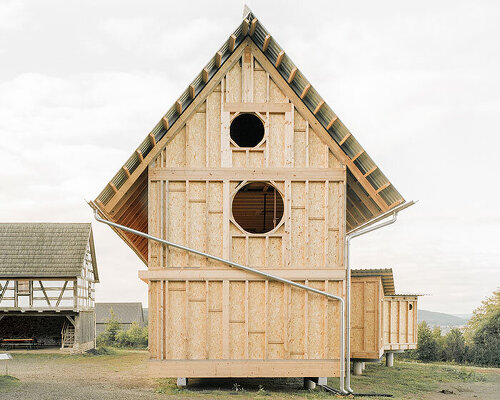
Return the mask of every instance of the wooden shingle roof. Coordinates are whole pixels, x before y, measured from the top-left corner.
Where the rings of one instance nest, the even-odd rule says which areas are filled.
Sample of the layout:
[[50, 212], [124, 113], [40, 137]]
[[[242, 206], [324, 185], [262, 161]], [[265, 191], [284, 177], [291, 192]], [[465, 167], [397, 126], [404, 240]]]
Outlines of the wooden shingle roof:
[[95, 280], [98, 281], [97, 268], [91, 228], [91, 223], [0, 223], [0, 278], [35, 278], [76, 277], [81, 275], [86, 251], [89, 240], [92, 255]]

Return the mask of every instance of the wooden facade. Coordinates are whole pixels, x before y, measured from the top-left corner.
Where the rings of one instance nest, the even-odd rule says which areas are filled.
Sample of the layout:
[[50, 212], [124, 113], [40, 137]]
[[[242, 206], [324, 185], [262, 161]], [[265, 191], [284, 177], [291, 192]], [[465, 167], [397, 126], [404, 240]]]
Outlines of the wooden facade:
[[[343, 256], [345, 229], [345, 169], [259, 63], [248, 46], [220, 83], [149, 167], [148, 180], [149, 233], [230, 260], [269, 271], [334, 294], [343, 294], [345, 274]], [[277, 370], [266, 361], [308, 361], [322, 370], [321, 376], [332, 376], [338, 373], [339, 335], [339, 305], [320, 296], [265, 280], [189, 253], [150, 242], [148, 270], [140, 275], [150, 286], [150, 350], [152, 359], [166, 361], [164, 372], [168, 374], [173, 360], [181, 376], [192, 376], [190, 360], [209, 360], [213, 372], [203, 371], [203, 376], [218, 376], [219, 362], [251, 360], [261, 375], [297, 375], [295, 368]], [[245, 231], [234, 218], [232, 207], [234, 195], [249, 182], [263, 182], [275, 188], [285, 203], [283, 217], [270, 232], [257, 234]], [[262, 121], [266, 132], [259, 144], [252, 148], [240, 148], [230, 137], [230, 121], [243, 112], [256, 114]], [[246, 369], [231, 368], [231, 375], [247, 375]]]
[[417, 301], [418, 297], [415, 295], [399, 295], [395, 296], [385, 296], [383, 303], [383, 347], [384, 351], [397, 350], [417, 349], [417, 330], [418, 326], [417, 319]]
[[[359, 273], [354, 269], [352, 280], [351, 336], [351, 358], [359, 360], [375, 360], [380, 358], [385, 352], [415, 349], [417, 345], [417, 295], [395, 295], [393, 283], [383, 281], [380, 271], [386, 276], [388, 270], [373, 270], [372, 275], [368, 275], [370, 270], [362, 270], [364, 276], [355, 276]], [[390, 273], [392, 282], [392, 270]]]
[[[346, 234], [401, 204], [404, 200], [333, 112], [250, 11], [235, 32], [151, 132], [91, 205], [102, 216], [111, 221], [187, 247], [271, 273], [340, 296], [344, 297], [346, 272], [344, 251]], [[183, 377], [234, 377], [339, 376], [340, 302], [231, 268], [223, 263], [158, 243], [113, 227], [115, 231], [147, 265], [147, 270], [138, 273], [149, 289], [149, 346], [152, 360], [151, 373], [160, 376]], [[243, 117], [255, 121], [256, 126], [233, 134]], [[254, 141], [239, 141], [237, 137], [254, 138], [261, 128], [263, 134]]]

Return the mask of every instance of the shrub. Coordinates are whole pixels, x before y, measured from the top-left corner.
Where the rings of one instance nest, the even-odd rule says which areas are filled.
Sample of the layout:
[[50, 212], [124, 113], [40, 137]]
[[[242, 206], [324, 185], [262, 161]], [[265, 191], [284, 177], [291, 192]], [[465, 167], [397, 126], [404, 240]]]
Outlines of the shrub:
[[118, 332], [115, 342], [117, 346], [121, 347], [130, 348], [146, 348], [148, 343], [148, 334], [147, 327], [141, 327], [138, 323], [134, 322], [131, 327], [127, 330]]
[[107, 346], [114, 345], [118, 334], [121, 329], [119, 321], [118, 321], [114, 312], [112, 308], [110, 310], [110, 317], [106, 324], [106, 328], [104, 332], [98, 335], [97, 340], [97, 346]]

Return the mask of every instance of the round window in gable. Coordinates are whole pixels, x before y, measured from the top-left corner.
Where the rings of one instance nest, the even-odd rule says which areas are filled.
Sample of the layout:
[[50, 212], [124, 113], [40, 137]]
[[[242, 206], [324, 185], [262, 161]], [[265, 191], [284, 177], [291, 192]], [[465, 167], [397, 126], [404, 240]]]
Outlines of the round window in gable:
[[248, 114], [241, 114], [234, 118], [230, 126], [230, 138], [240, 147], [255, 147], [261, 142], [264, 136], [264, 125], [261, 119], [254, 114]]
[[233, 199], [232, 206], [232, 211], [235, 221], [246, 231], [250, 233], [259, 234], [268, 232], [274, 229], [280, 222], [283, 216], [284, 210], [284, 204], [283, 199], [279, 191], [269, 183], [265, 182], [252, 182], [243, 186], [236, 194]]

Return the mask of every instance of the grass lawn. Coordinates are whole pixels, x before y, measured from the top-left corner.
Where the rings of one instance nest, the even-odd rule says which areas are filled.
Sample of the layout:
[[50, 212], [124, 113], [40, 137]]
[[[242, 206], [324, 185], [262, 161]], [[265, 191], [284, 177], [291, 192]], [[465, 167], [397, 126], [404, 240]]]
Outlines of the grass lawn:
[[480, 372], [481, 368], [450, 365], [426, 364], [407, 362], [395, 362], [394, 367], [390, 369], [381, 364], [366, 364], [366, 369], [363, 376], [356, 376], [352, 378], [353, 388], [357, 393], [368, 393], [372, 392], [393, 394], [395, 398], [402, 399], [413, 399], [418, 398], [417, 394], [423, 394], [427, 392], [436, 392], [442, 387], [448, 387], [447, 383], [458, 384], [469, 384], [475, 382], [484, 382], [488, 381], [489, 375]]
[[5, 390], [6, 390], [11, 387], [16, 385], [19, 384], [19, 379], [16, 378], [9, 375], [0, 375], [0, 391]]
[[[480, 383], [500, 385], [500, 370], [492, 374], [490, 370], [484, 370], [490, 373], [481, 372], [482, 368], [450, 365], [426, 364], [407, 362], [395, 362], [395, 366], [389, 369], [382, 364], [366, 364], [366, 369], [363, 376], [352, 376], [351, 385], [355, 393], [376, 393], [391, 394], [397, 399], [420, 399], [422, 395], [436, 393], [442, 389], [449, 390], [450, 384], [459, 387], [468, 387], [472, 383]], [[320, 389], [309, 391], [301, 389], [302, 379], [252, 379], [210, 380], [206, 379], [190, 381], [187, 389], [177, 389], [174, 379], [158, 380], [157, 392], [182, 397], [214, 397], [226, 399], [236, 396], [251, 398], [330, 398], [334, 397]], [[335, 388], [339, 388], [339, 379], [330, 378], [328, 384]], [[372, 399], [383, 399], [388, 397], [368, 397]], [[461, 391], [455, 388], [455, 392]]]

